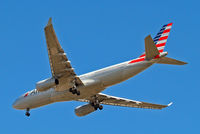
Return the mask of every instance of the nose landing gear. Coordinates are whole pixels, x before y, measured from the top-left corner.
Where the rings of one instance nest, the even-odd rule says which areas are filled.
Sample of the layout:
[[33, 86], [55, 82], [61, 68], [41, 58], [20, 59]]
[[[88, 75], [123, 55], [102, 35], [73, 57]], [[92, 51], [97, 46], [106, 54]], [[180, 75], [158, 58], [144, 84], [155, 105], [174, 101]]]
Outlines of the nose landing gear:
[[25, 115], [28, 117], [30, 116], [30, 112], [29, 114], [30, 109], [28, 108], [27, 107]]

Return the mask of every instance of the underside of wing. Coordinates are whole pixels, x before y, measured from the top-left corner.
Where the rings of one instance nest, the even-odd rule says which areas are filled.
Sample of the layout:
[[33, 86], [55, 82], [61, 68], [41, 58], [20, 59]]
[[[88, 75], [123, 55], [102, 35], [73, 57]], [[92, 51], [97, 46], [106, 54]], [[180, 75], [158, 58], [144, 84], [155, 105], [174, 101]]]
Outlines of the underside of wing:
[[57, 91], [61, 91], [67, 89], [68, 89], [74, 86], [74, 84], [79, 85], [83, 84], [79, 78], [75, 73], [73, 68], [72, 68], [71, 64], [66, 55], [66, 54], [62, 48], [57, 38], [54, 30], [53, 27], [51, 18], [50, 18], [48, 23], [44, 30], [45, 32], [46, 39], [47, 45], [48, 53], [50, 64], [51, 70], [53, 77], [59, 80], [59, 84], [56, 88]]
[[[101, 103], [99, 104], [112, 105], [116, 106], [131, 107], [138, 108], [155, 109], [162, 109], [171, 105], [173, 103], [171, 103], [167, 105], [154, 104], [145, 102], [138, 101], [122, 98], [108, 95], [100, 93], [95, 96], [95, 98]], [[93, 101], [93, 97], [85, 99], [80, 99], [77, 101], [87, 102], [91, 102]]]

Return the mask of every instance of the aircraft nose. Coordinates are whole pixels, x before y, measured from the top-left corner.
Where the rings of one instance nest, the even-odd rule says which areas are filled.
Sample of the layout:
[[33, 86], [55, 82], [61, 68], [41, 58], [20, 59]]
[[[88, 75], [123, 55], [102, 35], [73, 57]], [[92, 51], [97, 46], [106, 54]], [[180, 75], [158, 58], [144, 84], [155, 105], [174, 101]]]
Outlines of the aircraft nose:
[[16, 99], [12, 105], [13, 108], [15, 109], [19, 109], [20, 105], [19, 104], [19, 99]]

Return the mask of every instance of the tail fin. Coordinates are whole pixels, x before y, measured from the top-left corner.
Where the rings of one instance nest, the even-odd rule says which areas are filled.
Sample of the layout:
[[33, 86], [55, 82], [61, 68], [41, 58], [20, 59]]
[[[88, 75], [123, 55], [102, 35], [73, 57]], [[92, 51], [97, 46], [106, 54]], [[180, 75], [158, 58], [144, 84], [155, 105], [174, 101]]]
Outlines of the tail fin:
[[145, 40], [145, 48], [146, 60], [150, 60], [154, 58], [158, 55], [159, 55], [159, 52], [156, 46], [155, 45], [153, 40], [150, 35], [146, 37]]
[[150, 35], [145, 38], [145, 53], [139, 56], [139, 58], [133, 60], [128, 63], [133, 63], [142, 61], [147, 60], [151, 60], [155, 63], [165, 64], [178, 65], [183, 65], [188, 63], [177, 60], [171, 58], [165, 57], [168, 53], [167, 52], [163, 52], [164, 50], [165, 45], [167, 41], [169, 34], [170, 31], [173, 23], [168, 23], [170, 24], [163, 25], [163, 26], [160, 31], [159, 31], [154, 39], [152, 39]]
[[162, 57], [157, 63], [164, 64], [178, 65], [183, 65], [188, 63], [181, 61], [174, 59], [166, 57]]
[[[156, 46], [160, 54], [161, 53], [164, 51], [164, 48], [167, 41], [169, 34], [170, 31], [173, 23], [168, 23], [170, 24], [163, 25], [159, 32], [157, 33], [156, 37], [154, 37], [153, 41], [155, 46]], [[146, 55], [144, 52], [141, 56], [140, 54], [140, 58], [145, 57]]]
[[163, 25], [163, 26], [160, 31], [159, 31], [154, 39], [153, 39], [155, 44], [158, 49], [160, 53], [163, 52], [164, 48], [168, 38], [171, 28], [173, 23], [168, 23], [170, 24]]

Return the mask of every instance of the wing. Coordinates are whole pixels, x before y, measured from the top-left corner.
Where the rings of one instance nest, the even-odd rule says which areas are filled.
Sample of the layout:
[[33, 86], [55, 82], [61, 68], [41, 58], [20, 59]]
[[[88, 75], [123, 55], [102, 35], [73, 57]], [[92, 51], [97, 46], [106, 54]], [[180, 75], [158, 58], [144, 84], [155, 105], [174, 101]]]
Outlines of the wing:
[[[138, 101], [132, 100], [127, 99], [113, 96], [108, 95], [100, 93], [96, 95], [95, 98], [97, 98], [101, 104], [110, 105], [118, 106], [129, 107], [139, 108], [154, 109], [161, 109], [169, 106], [173, 103], [171, 103], [167, 105], [154, 104], [145, 102]], [[93, 101], [93, 98], [92, 97], [88, 99], [80, 99], [77, 101], [85, 102], [89, 102]]]
[[82, 85], [83, 84], [79, 78], [75, 73], [74, 70], [71, 65], [69, 60], [68, 59], [57, 38], [52, 24], [52, 19], [50, 18], [48, 23], [46, 27], [44, 28], [46, 39], [47, 46], [49, 59], [51, 70], [53, 77], [59, 80], [59, 84], [56, 88], [57, 91], [61, 91], [67, 89], [68, 89], [74, 86], [74, 84], [78, 85]]

